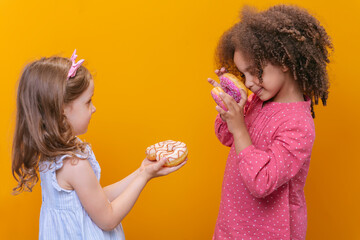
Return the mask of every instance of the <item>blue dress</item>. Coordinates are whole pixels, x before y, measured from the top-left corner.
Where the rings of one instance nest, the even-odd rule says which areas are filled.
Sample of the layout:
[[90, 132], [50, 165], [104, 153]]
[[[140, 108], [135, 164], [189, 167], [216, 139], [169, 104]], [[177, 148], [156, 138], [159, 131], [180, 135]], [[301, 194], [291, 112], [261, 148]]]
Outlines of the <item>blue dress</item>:
[[[39, 238], [41, 240], [67, 240], [72, 239], [95, 240], [125, 240], [123, 229], [120, 223], [113, 231], [104, 231], [97, 226], [91, 219], [83, 207], [75, 191], [61, 188], [58, 184], [56, 176], [56, 170], [60, 169], [63, 165], [63, 161], [65, 157], [69, 157], [69, 155], [63, 155], [56, 158], [56, 163], [47, 161], [41, 162], [39, 167], [40, 172], [42, 195], [42, 203], [40, 215]], [[100, 167], [90, 147], [88, 147], [89, 155], [88, 160], [98, 180], [100, 180]]]

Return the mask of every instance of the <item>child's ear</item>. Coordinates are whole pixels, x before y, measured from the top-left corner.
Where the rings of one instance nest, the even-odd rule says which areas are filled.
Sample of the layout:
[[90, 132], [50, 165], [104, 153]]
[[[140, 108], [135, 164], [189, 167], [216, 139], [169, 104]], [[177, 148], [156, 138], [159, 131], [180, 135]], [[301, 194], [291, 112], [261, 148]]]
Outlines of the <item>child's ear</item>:
[[63, 108], [63, 114], [67, 117], [70, 111], [71, 111], [72, 105], [70, 104], [66, 104], [68, 105], [64, 105]]
[[281, 68], [283, 72], [288, 72], [289, 70], [289, 68], [287, 66], [283, 65], [282, 64]]

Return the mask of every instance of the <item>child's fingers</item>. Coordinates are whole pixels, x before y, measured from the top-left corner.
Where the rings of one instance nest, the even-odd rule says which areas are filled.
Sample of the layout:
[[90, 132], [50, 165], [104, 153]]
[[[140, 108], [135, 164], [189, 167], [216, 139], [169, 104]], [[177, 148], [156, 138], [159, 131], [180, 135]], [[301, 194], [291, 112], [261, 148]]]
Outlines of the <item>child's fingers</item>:
[[227, 73], [227, 70], [223, 67], [220, 69], [216, 69], [215, 72], [218, 77], [219, 77], [225, 73]]
[[221, 85], [217, 82], [214, 80], [210, 78], [208, 78], [208, 82], [214, 86], [215, 87], [220, 87]]
[[227, 72], [228, 71], [224, 68], [226, 67], [222, 67], [220, 70], [221, 74], [223, 74]]
[[180, 164], [176, 166], [170, 167], [166, 167], [161, 169], [161, 172], [158, 172], [162, 175], [166, 175], [170, 173], [174, 172], [178, 170], [182, 167], [187, 163], [187, 159], [186, 157], [185, 161]]
[[155, 165], [155, 170], [158, 171], [163, 167], [168, 160], [167, 158], [163, 158], [159, 160]]
[[235, 100], [229, 95], [226, 93], [220, 92], [220, 96], [229, 110], [230, 112], [230, 110], [234, 110], [234, 104], [237, 104]]
[[224, 117], [226, 113], [226, 111], [224, 111], [221, 107], [217, 105], [216, 108], [216, 109], [219, 113], [220, 114], [222, 119], [224, 120]]
[[220, 70], [218, 69], [217, 70], [216, 68], [215, 73], [219, 78], [221, 75]]

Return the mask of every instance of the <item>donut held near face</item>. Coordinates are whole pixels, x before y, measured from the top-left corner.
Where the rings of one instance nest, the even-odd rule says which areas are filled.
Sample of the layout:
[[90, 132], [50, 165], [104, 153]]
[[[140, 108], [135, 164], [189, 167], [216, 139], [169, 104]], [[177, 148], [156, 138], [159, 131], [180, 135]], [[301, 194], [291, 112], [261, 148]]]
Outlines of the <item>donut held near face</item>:
[[216, 103], [223, 109], [227, 112], [228, 109], [226, 105], [222, 100], [223, 99], [219, 96], [220, 92], [224, 92], [233, 97], [236, 102], [239, 102], [241, 99], [241, 93], [240, 89], [242, 89], [247, 93], [248, 91], [245, 85], [234, 75], [230, 73], [225, 73], [220, 76], [220, 83], [221, 87], [216, 87], [211, 90], [211, 94]]
[[146, 150], [147, 159], [154, 161], [158, 161], [163, 158], [168, 158], [168, 162], [163, 166], [170, 167], [176, 166], [182, 163], [186, 158], [188, 154], [188, 150], [186, 144], [182, 142], [178, 141], [168, 140], [167, 141], [159, 142], [153, 145], [149, 146]]

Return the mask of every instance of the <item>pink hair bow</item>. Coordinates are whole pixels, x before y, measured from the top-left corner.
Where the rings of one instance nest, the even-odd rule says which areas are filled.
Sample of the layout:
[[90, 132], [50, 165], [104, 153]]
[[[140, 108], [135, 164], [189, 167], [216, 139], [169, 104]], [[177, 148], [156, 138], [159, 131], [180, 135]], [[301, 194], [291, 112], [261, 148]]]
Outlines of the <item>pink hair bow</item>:
[[68, 80], [70, 77], [74, 77], [76, 74], [77, 70], [85, 60], [83, 59], [79, 60], [76, 64], [75, 61], [77, 57], [76, 53], [76, 49], [75, 49], [70, 59], [72, 61], [72, 65], [69, 71], [67, 78]]

